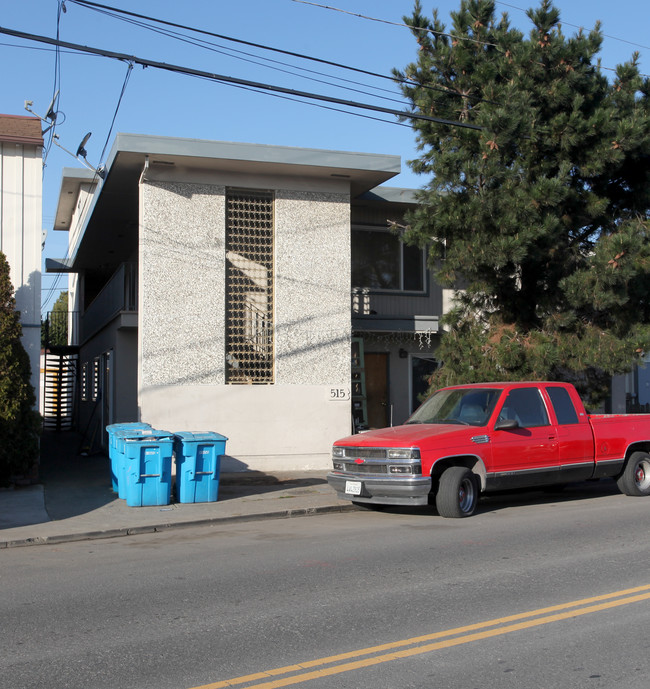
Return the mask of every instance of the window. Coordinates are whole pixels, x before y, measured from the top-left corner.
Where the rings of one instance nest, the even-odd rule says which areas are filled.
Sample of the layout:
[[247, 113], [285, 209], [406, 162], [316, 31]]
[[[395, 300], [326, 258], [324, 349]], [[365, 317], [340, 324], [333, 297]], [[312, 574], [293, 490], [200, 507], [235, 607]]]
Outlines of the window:
[[98, 357], [93, 360], [92, 376], [91, 389], [91, 401], [95, 402], [101, 397], [100, 376], [100, 360]]
[[88, 401], [89, 397], [89, 375], [88, 371], [89, 367], [89, 362], [84, 362], [81, 369], [81, 401]]
[[423, 249], [403, 244], [397, 236], [388, 230], [365, 228], [352, 229], [351, 257], [352, 261], [352, 286], [377, 290], [423, 292], [425, 288], [425, 254]]
[[272, 383], [274, 369], [273, 306], [274, 252], [274, 216], [273, 193], [263, 191], [230, 189], [226, 195], [226, 381], [231, 384]]
[[520, 388], [513, 390], [509, 393], [499, 416], [499, 420], [516, 420], [521, 427], [528, 428], [549, 425], [548, 416], [541, 396], [537, 388]]
[[550, 398], [557, 417], [558, 424], [563, 425], [575, 424], [579, 422], [577, 414], [574, 405], [566, 388], [558, 387], [547, 387], [546, 389]]
[[411, 406], [410, 411], [411, 413], [421, 405], [422, 397], [429, 389], [429, 379], [438, 367], [438, 361], [431, 355], [425, 355], [411, 354]]
[[502, 391], [490, 389], [455, 388], [438, 390], [425, 402], [420, 406], [407, 422], [409, 424], [454, 424], [480, 426], [487, 424]]

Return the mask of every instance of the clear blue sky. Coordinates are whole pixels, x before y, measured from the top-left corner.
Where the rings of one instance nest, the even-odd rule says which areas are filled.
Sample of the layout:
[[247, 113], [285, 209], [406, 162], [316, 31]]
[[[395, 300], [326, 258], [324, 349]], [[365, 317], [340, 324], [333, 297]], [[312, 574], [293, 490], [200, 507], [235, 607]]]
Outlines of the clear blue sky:
[[[118, 111], [118, 103], [127, 72], [127, 65], [115, 60], [63, 51], [60, 58], [57, 132], [62, 146], [75, 152], [86, 132], [93, 132], [86, 146], [88, 162], [98, 166], [108, 153], [116, 132], [124, 132], [401, 155], [403, 172], [389, 183], [393, 186], [418, 187], [424, 182], [409, 171], [406, 161], [416, 156], [412, 130], [396, 124], [391, 116], [367, 112], [364, 117], [149, 68], [134, 66]], [[416, 47], [409, 30], [398, 25], [413, 6], [412, 0], [324, 0], [317, 6], [293, 0], [101, 0], [105, 4], [240, 39], [340, 63], [388, 76], [393, 67], [401, 68], [415, 59]], [[215, 39], [209, 49], [180, 41], [93, 11], [68, 0], [65, 13], [60, 13], [59, 34], [61, 40], [221, 74], [400, 109], [400, 94], [391, 82]], [[650, 74], [650, 0], [555, 0], [561, 11], [565, 35], [574, 34], [580, 26], [590, 30], [599, 19], [606, 37], [601, 55], [603, 68], [612, 68], [628, 59], [635, 50], [641, 53], [641, 71]], [[43, 115], [53, 95], [55, 79], [55, 53], [52, 47], [0, 34], [0, 63], [2, 67], [0, 113], [26, 115], [24, 100], [32, 100], [34, 112]], [[78, 166], [76, 160], [54, 145], [48, 155], [43, 180], [43, 228], [49, 230], [43, 256], [60, 257], [66, 254], [68, 234], [52, 231], [62, 168]], [[57, 33], [58, 0], [3, 1], [0, 26], [53, 38]], [[512, 24], [526, 32], [531, 27], [523, 9], [539, 3], [515, 0], [497, 3], [498, 12], [507, 12]], [[59, 290], [66, 288], [66, 280], [43, 274], [44, 311], [50, 310]], [[449, 25], [449, 12], [458, 8], [461, 0], [423, 0], [423, 8], [428, 14], [436, 7], [442, 20]], [[322, 74], [297, 71], [299, 66]], [[113, 133], [108, 135], [117, 109]]]

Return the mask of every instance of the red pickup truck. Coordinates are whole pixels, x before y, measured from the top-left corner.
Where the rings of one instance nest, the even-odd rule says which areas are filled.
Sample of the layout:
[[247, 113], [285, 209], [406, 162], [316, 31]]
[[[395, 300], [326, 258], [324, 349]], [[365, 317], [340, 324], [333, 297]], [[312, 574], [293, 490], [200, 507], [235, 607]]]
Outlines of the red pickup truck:
[[363, 505], [426, 505], [433, 496], [440, 516], [454, 518], [470, 516], [475, 511], [479, 495], [499, 490], [550, 485], [608, 477], [615, 479], [620, 490], [627, 495], [640, 496], [650, 495], [650, 414], [630, 415], [589, 415], [573, 385], [554, 382], [521, 382], [476, 384], [444, 388], [434, 393], [403, 425], [371, 431], [337, 440], [332, 449], [333, 469], [326, 478], [340, 497]]

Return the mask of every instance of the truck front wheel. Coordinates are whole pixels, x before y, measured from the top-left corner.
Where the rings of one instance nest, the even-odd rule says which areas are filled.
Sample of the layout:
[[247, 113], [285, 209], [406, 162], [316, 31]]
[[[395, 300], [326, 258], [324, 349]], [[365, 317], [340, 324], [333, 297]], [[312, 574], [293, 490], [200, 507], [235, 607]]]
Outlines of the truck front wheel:
[[471, 470], [461, 466], [453, 466], [446, 469], [441, 475], [438, 490], [436, 496], [436, 507], [440, 516], [448, 518], [461, 518], [470, 516], [474, 513], [478, 500], [478, 485], [475, 477]]
[[629, 496], [645, 496], [650, 495], [650, 455], [644, 452], [635, 452], [628, 458], [623, 472], [617, 480], [617, 484], [621, 492]]

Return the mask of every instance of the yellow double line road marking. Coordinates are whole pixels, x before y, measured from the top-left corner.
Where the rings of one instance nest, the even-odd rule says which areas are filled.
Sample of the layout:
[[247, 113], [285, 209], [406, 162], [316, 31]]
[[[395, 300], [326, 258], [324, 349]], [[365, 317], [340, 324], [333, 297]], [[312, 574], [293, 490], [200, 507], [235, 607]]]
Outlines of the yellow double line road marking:
[[275, 689], [364, 668], [392, 661], [519, 631], [650, 599], [650, 584], [629, 589], [518, 614], [417, 637], [406, 639], [257, 673], [204, 685], [193, 689], [220, 689], [249, 683], [249, 689]]

